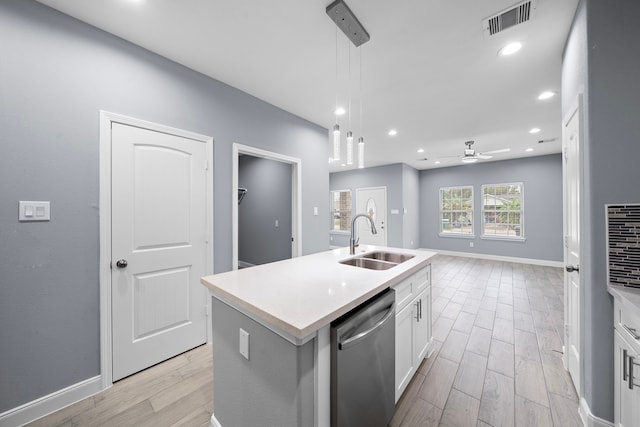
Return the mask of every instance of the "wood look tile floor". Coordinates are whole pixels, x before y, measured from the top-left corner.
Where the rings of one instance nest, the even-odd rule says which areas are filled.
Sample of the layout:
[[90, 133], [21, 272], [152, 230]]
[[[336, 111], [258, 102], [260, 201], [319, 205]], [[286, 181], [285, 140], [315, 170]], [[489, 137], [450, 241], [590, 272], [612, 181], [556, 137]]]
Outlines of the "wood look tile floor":
[[[396, 408], [390, 427], [439, 426], [537, 426], [583, 426], [578, 414], [578, 400], [571, 379], [562, 364], [563, 290], [563, 271], [557, 268], [438, 255], [432, 262], [432, 281], [434, 350], [431, 356], [423, 361]], [[109, 389], [32, 423], [30, 427], [53, 426], [209, 426], [213, 399], [211, 346], [204, 345], [116, 383]]]

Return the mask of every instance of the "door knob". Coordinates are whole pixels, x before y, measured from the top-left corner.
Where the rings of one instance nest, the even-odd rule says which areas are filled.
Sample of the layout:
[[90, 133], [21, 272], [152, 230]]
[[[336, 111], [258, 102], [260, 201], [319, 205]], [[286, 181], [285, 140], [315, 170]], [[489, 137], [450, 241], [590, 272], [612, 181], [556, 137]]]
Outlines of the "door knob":
[[575, 267], [571, 265], [567, 265], [565, 268], [566, 272], [570, 273], [575, 272], [579, 272], [579, 266], [575, 266]]
[[128, 263], [127, 260], [123, 259], [119, 259], [121, 260], [116, 261], [116, 266], [119, 268], [123, 268], [127, 267]]

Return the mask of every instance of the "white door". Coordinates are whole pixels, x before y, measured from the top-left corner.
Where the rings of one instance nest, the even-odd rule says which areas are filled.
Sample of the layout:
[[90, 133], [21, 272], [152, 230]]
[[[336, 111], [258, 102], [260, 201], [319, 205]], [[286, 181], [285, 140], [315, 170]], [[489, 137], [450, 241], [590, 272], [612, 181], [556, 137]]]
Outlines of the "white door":
[[386, 214], [387, 210], [386, 195], [386, 187], [377, 187], [375, 188], [362, 188], [356, 189], [357, 208], [355, 214], [365, 213], [371, 217], [374, 221], [377, 232], [375, 235], [371, 232], [370, 222], [363, 218], [356, 220], [356, 230], [358, 234], [360, 244], [383, 246], [387, 245], [387, 230]]
[[128, 125], [112, 123], [112, 281], [112, 363], [114, 381], [151, 366], [206, 342], [206, 290], [199, 282], [201, 276], [205, 275], [207, 247], [206, 238], [206, 143], [179, 136]]
[[564, 277], [565, 287], [565, 344], [564, 351], [565, 363], [576, 388], [580, 396], [581, 372], [581, 283], [579, 271], [580, 258], [581, 186], [582, 180], [581, 155], [581, 120], [582, 108], [581, 97], [564, 120], [563, 137], [563, 179], [564, 189], [565, 269]]

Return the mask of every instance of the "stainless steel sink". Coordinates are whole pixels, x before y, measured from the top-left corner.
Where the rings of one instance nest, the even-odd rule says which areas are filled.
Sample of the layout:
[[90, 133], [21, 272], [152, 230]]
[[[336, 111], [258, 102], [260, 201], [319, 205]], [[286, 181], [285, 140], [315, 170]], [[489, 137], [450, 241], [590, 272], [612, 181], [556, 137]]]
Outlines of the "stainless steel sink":
[[375, 270], [384, 270], [389, 269], [397, 265], [397, 263], [367, 258], [357, 257], [359, 258], [352, 258], [341, 261], [338, 261], [342, 264], [354, 266], [362, 268], [370, 269]]
[[380, 260], [394, 263], [399, 264], [411, 259], [414, 257], [413, 255], [397, 253], [380, 251], [373, 252], [361, 255], [361, 258], [364, 258], [376, 260]]

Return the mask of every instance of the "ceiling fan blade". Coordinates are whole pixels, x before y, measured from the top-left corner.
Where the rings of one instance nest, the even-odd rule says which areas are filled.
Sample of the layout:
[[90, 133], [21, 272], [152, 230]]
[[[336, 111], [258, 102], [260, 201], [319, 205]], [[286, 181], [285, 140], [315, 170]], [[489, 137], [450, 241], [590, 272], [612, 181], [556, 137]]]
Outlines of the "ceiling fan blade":
[[485, 159], [490, 159], [494, 156], [483, 154], [477, 154], [473, 157], [480, 159], [487, 160]]
[[452, 156], [439, 156], [438, 159], [457, 158], [462, 157], [464, 157], [459, 155], [454, 155]]
[[486, 152], [481, 153], [481, 154], [486, 155], [497, 154], [507, 152], [511, 151], [510, 150], [510, 148], [502, 148], [504, 149], [499, 149]]

